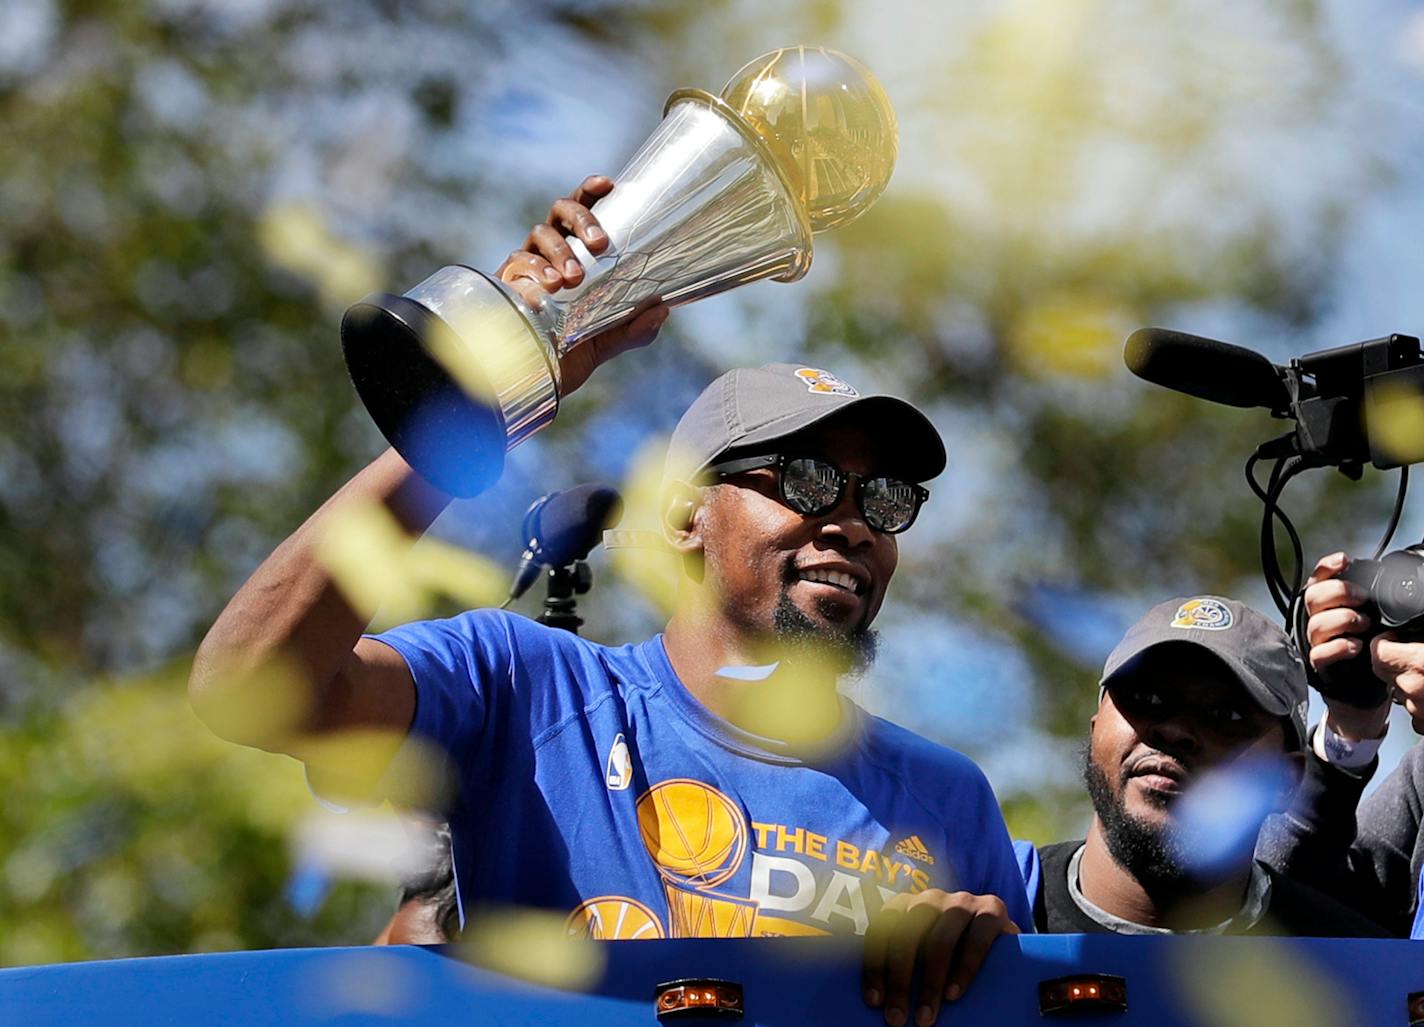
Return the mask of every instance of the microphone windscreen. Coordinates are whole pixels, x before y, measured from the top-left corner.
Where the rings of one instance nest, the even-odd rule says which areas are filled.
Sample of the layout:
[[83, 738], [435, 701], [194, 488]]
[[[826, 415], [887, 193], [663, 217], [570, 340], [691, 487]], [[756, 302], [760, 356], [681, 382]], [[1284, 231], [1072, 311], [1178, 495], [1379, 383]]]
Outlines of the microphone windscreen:
[[1243, 408], [1261, 407], [1283, 411], [1289, 406], [1290, 396], [1277, 367], [1264, 356], [1247, 348], [1161, 328], [1146, 328], [1134, 332], [1127, 340], [1123, 357], [1127, 366], [1138, 377], [1174, 390], [1214, 402]]
[[622, 514], [622, 500], [616, 489], [604, 484], [585, 484], [551, 494], [537, 512], [534, 536], [538, 538], [543, 562], [553, 566], [563, 566], [586, 557], [601, 539], [603, 530], [616, 525]]

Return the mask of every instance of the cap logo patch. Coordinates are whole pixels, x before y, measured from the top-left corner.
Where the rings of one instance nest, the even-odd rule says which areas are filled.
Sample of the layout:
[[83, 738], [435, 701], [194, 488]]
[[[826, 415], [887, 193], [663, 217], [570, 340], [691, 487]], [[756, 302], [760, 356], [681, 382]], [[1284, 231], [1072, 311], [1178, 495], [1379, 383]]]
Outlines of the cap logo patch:
[[795, 371], [796, 376], [806, 383], [810, 393], [856, 397], [860, 395], [856, 389], [834, 374], [821, 369], [804, 367]]
[[1226, 630], [1234, 625], [1234, 617], [1228, 606], [1218, 600], [1208, 597], [1189, 600], [1179, 607], [1171, 623], [1171, 627], [1185, 629]]

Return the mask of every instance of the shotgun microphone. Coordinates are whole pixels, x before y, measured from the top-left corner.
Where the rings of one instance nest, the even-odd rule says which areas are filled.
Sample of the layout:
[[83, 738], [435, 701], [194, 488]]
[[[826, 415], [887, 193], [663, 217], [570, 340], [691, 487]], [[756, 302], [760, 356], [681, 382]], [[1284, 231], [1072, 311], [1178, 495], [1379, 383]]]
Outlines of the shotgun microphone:
[[1242, 347], [1167, 329], [1147, 328], [1134, 331], [1125, 345], [1124, 361], [1134, 374], [1150, 382], [1212, 402], [1243, 408], [1262, 407], [1283, 413], [1290, 407], [1291, 397], [1283, 377], [1285, 370], [1255, 351]]

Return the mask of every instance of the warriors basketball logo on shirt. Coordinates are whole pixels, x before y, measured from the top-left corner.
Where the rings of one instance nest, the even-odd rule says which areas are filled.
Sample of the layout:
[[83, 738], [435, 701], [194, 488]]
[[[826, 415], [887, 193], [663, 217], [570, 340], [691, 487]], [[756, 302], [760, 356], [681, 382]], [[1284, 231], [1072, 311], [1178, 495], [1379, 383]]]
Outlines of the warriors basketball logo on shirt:
[[[678, 778], [655, 783], [635, 801], [639, 836], [660, 878], [669, 915], [665, 926], [648, 906], [627, 896], [601, 896], [584, 902], [568, 916], [568, 933], [604, 939], [810, 935], [865, 931], [877, 907], [900, 891], [920, 892], [931, 885], [927, 871], [914, 863], [934, 866], [935, 858], [917, 833], [903, 838], [891, 851], [817, 833], [807, 828], [749, 821], [737, 803], [714, 787], [695, 780]], [[751, 854], [749, 894], [735, 894], [727, 889]], [[614, 762], [609, 759], [609, 788], [614, 788]]]

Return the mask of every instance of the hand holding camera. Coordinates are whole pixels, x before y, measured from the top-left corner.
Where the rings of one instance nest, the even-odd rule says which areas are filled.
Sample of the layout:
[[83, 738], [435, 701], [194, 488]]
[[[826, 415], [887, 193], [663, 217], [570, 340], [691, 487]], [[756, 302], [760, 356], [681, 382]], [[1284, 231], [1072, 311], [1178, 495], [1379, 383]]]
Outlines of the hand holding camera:
[[1304, 592], [1304, 608], [1309, 617], [1304, 634], [1309, 646], [1308, 660], [1319, 681], [1318, 687], [1330, 708], [1331, 726], [1354, 738], [1378, 737], [1387, 721], [1390, 697], [1407, 708], [1417, 733], [1424, 733], [1424, 609], [1424, 554], [1417, 546], [1384, 555], [1380, 560], [1350, 560], [1343, 552], [1324, 557], [1317, 563]]

